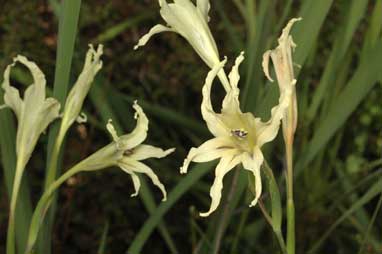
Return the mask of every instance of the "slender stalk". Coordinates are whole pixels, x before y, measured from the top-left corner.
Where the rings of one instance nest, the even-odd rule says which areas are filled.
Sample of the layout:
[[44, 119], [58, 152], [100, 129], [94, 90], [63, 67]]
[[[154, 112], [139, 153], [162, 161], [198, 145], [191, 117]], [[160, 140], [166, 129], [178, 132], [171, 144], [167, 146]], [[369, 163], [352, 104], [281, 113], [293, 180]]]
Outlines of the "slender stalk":
[[41, 197], [32, 216], [31, 224], [29, 229], [27, 245], [26, 254], [31, 254], [34, 246], [43, 220], [48, 211], [49, 207], [51, 204], [52, 199], [55, 192], [64, 182], [75, 174], [81, 171], [78, 169], [81, 168], [81, 162], [67, 171], [60, 177], [49, 186]]
[[25, 166], [24, 160], [18, 158], [16, 167], [16, 171], [14, 179], [10, 206], [9, 221], [8, 220], [7, 240], [6, 253], [9, 254], [16, 254], [15, 237], [15, 216], [16, 206], [22, 178], [22, 174], [24, 170]]
[[287, 172], [286, 176], [287, 176], [286, 182], [287, 188], [287, 250], [288, 254], [295, 254], [295, 209], [294, 205], [293, 184], [293, 132], [290, 136], [289, 134], [286, 140], [285, 138], [286, 158]]
[[59, 159], [60, 152], [66, 132], [63, 129], [61, 124], [59, 132], [54, 143], [48, 166], [47, 174], [46, 177], [45, 182], [44, 189], [47, 190], [49, 186], [53, 183], [56, 178], [57, 172], [57, 167]]

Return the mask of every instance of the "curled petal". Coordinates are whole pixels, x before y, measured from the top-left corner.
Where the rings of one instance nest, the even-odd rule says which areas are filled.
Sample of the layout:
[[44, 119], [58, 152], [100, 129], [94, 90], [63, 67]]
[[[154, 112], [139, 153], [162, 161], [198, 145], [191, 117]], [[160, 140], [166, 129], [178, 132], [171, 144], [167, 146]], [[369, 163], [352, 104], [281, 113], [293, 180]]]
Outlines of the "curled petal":
[[135, 100], [133, 107], [136, 110], [135, 117], [137, 119], [137, 123], [136, 126], [133, 131], [129, 134], [125, 135], [119, 137], [119, 145], [122, 149], [126, 150], [131, 149], [137, 146], [143, 142], [146, 139], [147, 135], [149, 121], [142, 109]]
[[211, 90], [212, 84], [218, 72], [222, 69], [226, 62], [226, 59], [219, 64], [214, 67], [208, 74], [204, 85], [202, 90], [203, 98], [201, 106], [201, 110], [203, 118], [205, 121], [210, 132], [215, 136], [224, 136], [229, 135], [229, 131], [224, 124], [219, 118], [213, 109], [211, 101]]
[[157, 186], [161, 191], [163, 195], [163, 197], [162, 201], [165, 201], [167, 198], [167, 194], [164, 185], [160, 182], [158, 178], [151, 168], [144, 164], [140, 162], [126, 158], [122, 158], [118, 164], [125, 172], [127, 169], [135, 173], [141, 173], [145, 174], [152, 180], [153, 184]]
[[138, 161], [143, 160], [150, 158], [161, 158], [165, 157], [171, 153], [175, 151], [175, 148], [164, 150], [160, 148], [149, 145], [148, 145], [143, 144], [139, 145], [133, 149], [131, 154], [127, 156], [130, 158]]
[[272, 82], [274, 81], [271, 77], [269, 71], [269, 62], [270, 56], [272, 52], [271, 50], [267, 50], [263, 55], [263, 59], [262, 64], [263, 71], [268, 80]]
[[134, 50], [136, 50], [140, 47], [146, 45], [146, 44], [152, 36], [159, 33], [169, 31], [173, 31], [174, 33], [174, 30], [166, 26], [159, 24], [156, 25], [150, 29], [150, 31], [139, 39], [138, 43], [134, 46]]
[[106, 127], [108, 131], [112, 137], [114, 142], [117, 142], [118, 144], [119, 138], [119, 137], [116, 130], [115, 129], [113, 124], [112, 123], [112, 119], [109, 119], [107, 124]]
[[255, 197], [251, 203], [250, 206], [251, 207], [256, 205], [261, 195], [262, 191], [261, 172], [260, 174], [261, 165], [263, 164], [264, 158], [262, 153], [260, 149], [256, 148], [252, 156], [248, 155], [243, 156], [243, 168], [252, 172], [255, 178]]
[[234, 153], [235, 149], [229, 137], [218, 137], [207, 141], [201, 145], [197, 148], [191, 148], [191, 149], [187, 157], [184, 161], [183, 165], [180, 169], [181, 174], [187, 173], [190, 162], [194, 161], [195, 162], [206, 162], [214, 160], [230, 153]]
[[138, 195], [139, 193], [140, 188], [141, 184], [140, 181], [139, 176], [134, 173], [133, 171], [126, 167], [122, 165], [120, 165], [122, 170], [130, 175], [132, 179], [135, 192], [131, 194], [131, 197], [134, 197]]
[[4, 73], [3, 78], [2, 88], [3, 88], [5, 92], [4, 95], [4, 103], [13, 110], [18, 120], [20, 120], [20, 117], [23, 105], [23, 102], [20, 96], [18, 89], [15, 88], [10, 85], [10, 72], [11, 68], [16, 64], [14, 63], [12, 64], [7, 66], [7, 67]]
[[240, 91], [238, 87], [238, 83], [240, 79], [239, 68], [240, 65], [244, 59], [244, 52], [242, 51], [235, 61], [235, 65], [233, 66], [231, 71], [229, 74], [229, 80], [231, 88], [227, 93], [223, 101], [222, 108], [222, 113], [241, 113], [240, 107], [239, 96]]
[[212, 212], [216, 210], [220, 202], [221, 198], [221, 193], [223, 186], [223, 179], [225, 175], [237, 165], [241, 162], [241, 160], [240, 156], [225, 156], [227, 157], [222, 157], [215, 170], [215, 179], [213, 184], [210, 190], [210, 196], [212, 200], [211, 203], [210, 208], [208, 212], [200, 213], [200, 217], [205, 217], [209, 216]]
[[79, 114], [76, 119], [76, 122], [80, 124], [88, 122], [87, 121], [87, 115], [83, 112]]

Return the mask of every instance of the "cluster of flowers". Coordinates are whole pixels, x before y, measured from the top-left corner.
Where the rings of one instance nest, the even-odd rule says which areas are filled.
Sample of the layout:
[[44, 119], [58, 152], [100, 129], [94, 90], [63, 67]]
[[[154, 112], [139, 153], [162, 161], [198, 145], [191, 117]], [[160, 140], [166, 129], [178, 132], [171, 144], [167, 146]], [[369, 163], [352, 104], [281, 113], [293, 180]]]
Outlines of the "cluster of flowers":
[[[199, 215], [208, 216], [217, 209], [220, 202], [224, 176], [240, 164], [254, 175], [256, 188], [255, 197], [249, 206], [255, 206], [262, 192], [261, 177], [261, 167], [264, 161], [261, 147], [275, 138], [282, 122], [284, 138], [292, 136], [296, 128], [297, 118], [295, 87], [296, 82], [293, 70], [292, 51], [295, 45], [289, 33], [293, 23], [301, 19], [292, 19], [283, 30], [277, 48], [265, 52], [263, 59], [263, 66], [266, 77], [273, 82], [268, 70], [269, 60], [273, 62], [278, 82], [280, 93], [278, 104], [271, 109], [271, 118], [265, 122], [250, 113], [243, 113], [240, 108], [238, 83], [240, 79], [239, 68], [244, 59], [244, 51], [238, 56], [232, 69], [227, 77], [224, 68], [228, 58], [221, 60], [217, 46], [208, 25], [210, 4], [208, 0], [197, 0], [196, 5], [189, 0], [176, 0], [172, 3], [168, 3], [164, 0], [159, 0], [160, 13], [168, 26], [158, 24], [140, 39], [135, 49], [146, 44], [152, 35], [166, 31], [176, 32], [186, 39], [210, 69], [202, 90], [201, 114], [208, 128], [214, 137], [196, 148], [192, 148], [180, 169], [180, 173], [187, 173], [190, 162], [204, 162], [220, 159], [215, 171], [215, 179], [210, 191], [212, 202], [208, 211]], [[76, 120], [82, 120], [80, 112], [95, 76], [102, 67], [102, 44], [95, 50], [91, 45], [87, 54], [83, 70], [68, 96], [60, 114], [60, 104], [55, 98], [46, 98], [46, 81], [44, 75], [35, 63], [22, 56], [17, 56], [12, 64], [5, 69], [2, 87], [5, 92], [4, 98], [5, 106], [13, 109], [18, 121], [16, 148], [18, 163], [15, 180], [19, 181], [41, 134], [54, 119], [61, 118], [61, 128], [65, 133]], [[135, 102], [133, 106], [136, 112], [137, 123], [135, 129], [129, 134], [118, 136], [110, 120], [106, 126], [112, 137], [113, 141], [76, 165], [74, 174], [81, 171], [93, 171], [116, 165], [132, 177], [135, 190], [134, 196], [138, 194], [140, 183], [137, 173], [145, 173], [163, 193], [163, 201], [166, 200], [166, 190], [152, 169], [139, 161], [149, 158], [162, 158], [173, 152], [174, 149], [163, 150], [153, 146], [142, 144], [146, 138], [149, 122], [141, 107]], [[22, 100], [17, 89], [10, 85], [10, 70], [18, 62], [25, 65], [31, 73], [34, 81], [27, 89]], [[220, 114], [214, 111], [211, 101], [211, 92], [213, 81], [217, 75], [226, 92]], [[11, 207], [11, 215], [15, 206], [15, 202]], [[14, 187], [16, 198], [17, 200], [17, 187]]]

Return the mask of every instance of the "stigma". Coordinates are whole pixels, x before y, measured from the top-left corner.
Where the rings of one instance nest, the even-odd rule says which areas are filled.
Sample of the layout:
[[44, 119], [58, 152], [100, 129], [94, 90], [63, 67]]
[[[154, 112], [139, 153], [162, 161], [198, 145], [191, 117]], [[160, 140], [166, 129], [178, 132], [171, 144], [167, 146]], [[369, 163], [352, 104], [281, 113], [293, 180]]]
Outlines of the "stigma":
[[246, 130], [242, 129], [233, 129], [235, 130], [231, 130], [231, 135], [234, 136], [235, 136], [241, 139], [246, 137], [248, 134], [248, 132]]

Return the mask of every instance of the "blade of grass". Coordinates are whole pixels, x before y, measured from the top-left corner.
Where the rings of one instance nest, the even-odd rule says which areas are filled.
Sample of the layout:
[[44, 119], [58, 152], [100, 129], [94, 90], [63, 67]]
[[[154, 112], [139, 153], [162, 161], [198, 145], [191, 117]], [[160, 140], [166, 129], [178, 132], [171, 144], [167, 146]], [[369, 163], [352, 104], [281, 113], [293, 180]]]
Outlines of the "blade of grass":
[[375, 209], [373, 213], [372, 217], [366, 231], [364, 235], [364, 238], [361, 244], [361, 246], [358, 253], [359, 254], [365, 253], [363, 251], [365, 248], [367, 241], [368, 243], [368, 238], [369, 236], [376, 219], [379, 211], [382, 205], [382, 194], [381, 194]]
[[[77, 30], [81, 4], [81, 0], [67, 0], [62, 2], [60, 10], [57, 53], [54, 83], [53, 90], [53, 95], [63, 106], [65, 101], [68, 90], [70, 77], [71, 67]], [[45, 190], [56, 178], [58, 173], [61, 169], [62, 159], [62, 155], [60, 152], [60, 147], [54, 148], [58, 131], [59, 124], [57, 123], [49, 130], [46, 177], [45, 180]], [[45, 240], [39, 245], [41, 253], [49, 254], [51, 251], [51, 238], [56, 206], [56, 197], [52, 201], [52, 206], [48, 213], [46, 222], [41, 231], [41, 237]], [[50, 168], [50, 163], [52, 159], [54, 166]], [[52, 153], [53, 149], [57, 151], [56, 153]]]
[[346, 13], [349, 14], [341, 26], [338, 26], [339, 31], [335, 41], [334, 46], [327, 63], [323, 74], [317, 89], [314, 93], [312, 103], [309, 108], [307, 114], [308, 119], [312, 120], [315, 116], [320, 105], [326, 93], [329, 88], [329, 85], [333, 83], [339, 68], [343, 63], [344, 58], [347, 51], [353, 38], [353, 36], [359, 23], [363, 17], [367, 7], [368, 1], [353, 1]]
[[107, 237], [109, 229], [109, 222], [108, 220], [105, 224], [102, 234], [99, 246], [97, 253], [98, 254], [105, 254], [106, 250]]
[[368, 52], [365, 60], [361, 62], [351, 79], [341, 93], [337, 97], [336, 101], [329, 110], [325, 119], [320, 124], [308, 146], [300, 157], [296, 167], [296, 176], [315, 158], [318, 153], [327, 143], [331, 138], [346, 121], [347, 119], [377, 82], [380, 74], [380, 68], [379, 64], [382, 57], [382, 41], [379, 41], [377, 46]]
[[152, 16], [155, 12], [151, 11], [147, 11], [142, 14], [135, 17], [130, 18], [122, 22], [111, 27], [97, 36], [94, 40], [94, 42], [99, 43], [104, 43], [108, 41], [112, 40], [125, 31], [140, 22]]
[[330, 235], [336, 227], [346, 219], [354, 212], [361, 207], [368, 203], [369, 201], [382, 192], [382, 179], [379, 179], [375, 184], [371, 186], [367, 192], [348, 209], [344, 212], [340, 218], [335, 221], [335, 223], [330, 226], [330, 227], [322, 236], [313, 246], [307, 253], [309, 254], [317, 252], [322, 244]]
[[205, 163], [203, 164], [199, 164], [193, 167], [190, 171], [171, 191], [168, 196], [167, 201], [162, 203], [157, 207], [156, 212], [152, 214], [142, 227], [134, 239], [127, 252], [125, 253], [132, 254], [140, 254], [145, 243], [148, 239], [152, 232], [159, 223], [163, 217], [172, 207], [183, 195], [187, 191], [192, 187], [192, 185], [210, 171], [214, 164], [215, 163]]
[[[119, 133], [124, 133], [122, 126], [115, 112], [111, 107], [107, 97], [106, 89], [101, 85], [105, 83], [105, 79], [99, 77], [95, 80], [91, 90], [90, 91], [90, 98], [94, 106], [95, 106], [104, 122], [107, 123], [109, 119], [113, 119], [113, 124], [116, 129]], [[139, 196], [144, 204], [147, 210], [150, 214], [154, 214], [157, 206], [154, 199], [154, 196], [147, 182], [144, 178], [140, 178], [141, 182], [141, 187]], [[160, 233], [167, 245], [171, 253], [179, 253], [173, 239], [168, 231], [165, 222], [161, 221], [158, 227]], [[138, 103], [141, 105], [141, 102]]]

